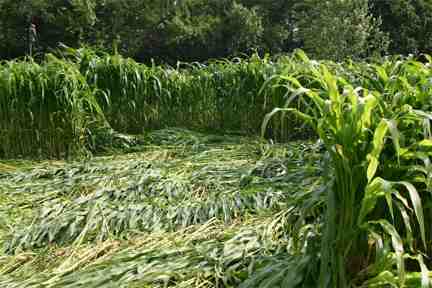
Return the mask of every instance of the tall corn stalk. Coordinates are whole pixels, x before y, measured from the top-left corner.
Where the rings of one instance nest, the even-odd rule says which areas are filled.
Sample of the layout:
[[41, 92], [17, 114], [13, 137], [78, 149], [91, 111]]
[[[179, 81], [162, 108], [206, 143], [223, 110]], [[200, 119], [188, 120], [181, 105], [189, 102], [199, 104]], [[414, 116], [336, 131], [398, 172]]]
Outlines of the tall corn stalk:
[[87, 84], [86, 80], [74, 64], [70, 62], [58, 59], [49, 54], [46, 61], [41, 64], [36, 63], [31, 58], [24, 61], [14, 61], [3, 63], [0, 67], [0, 136], [2, 140], [0, 144], [0, 157], [61, 157], [65, 157], [79, 151], [85, 150], [87, 143], [88, 128], [96, 122], [103, 121], [103, 116], [95, 97], [95, 91]]
[[[283, 105], [285, 94], [284, 89], [261, 89], [264, 82], [272, 82], [274, 76], [282, 70], [303, 71], [296, 58], [282, 58], [273, 62], [268, 57], [262, 58], [254, 56], [249, 59], [217, 60], [205, 64], [195, 63], [178, 63], [176, 67], [162, 66], [148, 66], [117, 55], [112, 56], [87, 49], [72, 50], [68, 53], [74, 56], [73, 61], [78, 63], [82, 74], [85, 75], [89, 84], [105, 92], [104, 97], [98, 98], [108, 121], [115, 130], [126, 133], [141, 133], [146, 130], [171, 126], [184, 127], [202, 130], [234, 131], [254, 135], [258, 133], [262, 118], [275, 107]], [[268, 135], [276, 140], [285, 140], [295, 138], [294, 131], [288, 131], [291, 127], [287, 124], [292, 120], [283, 118], [273, 120]]]
[[[303, 53], [298, 54], [310, 68], [310, 73], [303, 76], [303, 85], [297, 78], [290, 75], [283, 75], [279, 77], [287, 82], [286, 87], [291, 94], [284, 108], [277, 108], [266, 116], [263, 125], [263, 134], [269, 120], [277, 113], [293, 113], [311, 125], [319, 136], [329, 155], [331, 168], [327, 176], [331, 184], [327, 193], [326, 221], [322, 238], [320, 287], [348, 287], [369, 278], [369, 284], [380, 281], [385, 284], [390, 279], [402, 286], [405, 282], [405, 260], [410, 257], [418, 262], [422, 271], [423, 287], [429, 287], [429, 281], [421, 252], [426, 250], [426, 229], [422, 203], [422, 199], [430, 199], [426, 193], [430, 187], [430, 183], [425, 186], [417, 182], [410, 171], [419, 165], [413, 154], [431, 144], [430, 135], [422, 133], [425, 121], [429, 124], [432, 114], [416, 109], [420, 102], [427, 104], [421, 93], [407, 93], [408, 80], [397, 81], [397, 88], [405, 92], [397, 93], [383, 67], [376, 65], [376, 74], [384, 86], [381, 91], [351, 86], [347, 80], [330, 72], [324, 64], [311, 63]], [[428, 167], [430, 152], [422, 151], [424, 165], [417, 170], [416, 177], [430, 177]], [[296, 102], [309, 103], [301, 110], [290, 107]], [[410, 82], [424, 89], [424, 81], [415, 78]], [[391, 267], [395, 263], [398, 272], [394, 275]], [[413, 230], [418, 232], [419, 237], [413, 238]], [[404, 64], [410, 66], [413, 62]], [[419, 188], [423, 194], [418, 193]]]

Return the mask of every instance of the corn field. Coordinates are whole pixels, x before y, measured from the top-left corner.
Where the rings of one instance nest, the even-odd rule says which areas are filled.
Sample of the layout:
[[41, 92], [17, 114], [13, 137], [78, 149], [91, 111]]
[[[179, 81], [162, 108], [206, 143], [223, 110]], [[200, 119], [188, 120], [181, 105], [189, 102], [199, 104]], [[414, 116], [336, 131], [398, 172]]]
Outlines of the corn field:
[[38, 63], [29, 58], [0, 64], [0, 137], [0, 228], [0, 287], [362, 287], [431, 287], [432, 223], [432, 131], [432, 57], [425, 64], [410, 58], [386, 58], [373, 63], [359, 62], [334, 63], [310, 60], [302, 51], [275, 59], [269, 57], [212, 61], [205, 63], [180, 63], [175, 67], [139, 64], [129, 59], [83, 48], [62, 50]]
[[[92, 150], [96, 136], [105, 136], [107, 126], [120, 133], [139, 134], [151, 130], [175, 126], [203, 131], [228, 131], [245, 135], [259, 135], [262, 118], [274, 108], [284, 104], [285, 90], [274, 88], [261, 90], [265, 82], [280, 73], [299, 72], [303, 70], [301, 62], [294, 59], [282, 59], [274, 63], [267, 58], [254, 57], [248, 60], [216, 61], [204, 65], [197, 63], [179, 63], [177, 67], [146, 66], [117, 55], [112, 56], [87, 49], [72, 50], [68, 49], [56, 56], [48, 55], [43, 63], [36, 63], [31, 59], [3, 63], [0, 67], [1, 111], [0, 130], [2, 141], [0, 148], [0, 157], [5, 158], [27, 157], [60, 158], [83, 153], [83, 149]], [[292, 121], [280, 119], [274, 120], [268, 130], [270, 136], [278, 141], [304, 137], [309, 134], [288, 124], [296, 120], [294, 116]]]

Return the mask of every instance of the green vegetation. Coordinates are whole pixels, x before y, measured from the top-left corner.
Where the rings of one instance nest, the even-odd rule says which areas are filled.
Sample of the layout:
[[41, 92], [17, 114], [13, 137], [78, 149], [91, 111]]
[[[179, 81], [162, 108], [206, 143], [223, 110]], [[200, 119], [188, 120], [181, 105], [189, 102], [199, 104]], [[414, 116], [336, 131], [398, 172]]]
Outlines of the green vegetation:
[[[0, 284], [4, 287], [376, 287], [430, 287], [431, 223], [432, 85], [432, 57], [425, 56], [426, 63], [403, 57], [385, 58], [372, 63], [358, 61], [336, 62], [310, 60], [302, 51], [276, 58], [253, 56], [249, 58], [187, 64], [179, 62], [176, 67], [139, 64], [130, 59], [82, 48], [77, 50], [68, 48], [50, 55], [40, 65], [30, 59], [2, 63], [0, 70], [0, 125], [2, 133], [1, 158], [65, 158], [69, 156], [97, 156], [65, 163], [61, 160], [39, 163], [9, 160], [0, 163], [0, 210], [5, 221], [0, 222], [0, 241], [4, 248], [0, 261]], [[304, 142], [287, 142], [301, 137]]]
[[0, 288], [66, 287], [238, 287], [243, 288], [304, 287], [432, 287], [432, 163], [432, 56], [432, 5], [430, 0], [122, 0], [0, 0]]
[[[305, 242], [319, 231], [323, 198], [318, 147], [309, 144], [293, 143], [289, 145], [270, 146], [253, 138], [209, 136], [178, 129], [154, 131], [143, 138], [138, 152], [124, 155], [97, 157], [89, 161], [66, 163], [59, 161], [37, 163], [6, 162], [0, 166], [0, 182], [2, 221], [0, 228], [0, 241], [8, 252], [0, 258], [0, 287], [236, 287], [252, 276], [243, 287], [260, 287], [264, 283], [283, 285], [287, 268], [285, 264], [291, 262], [291, 273], [310, 270], [305, 259], [299, 267], [296, 261]], [[265, 273], [269, 269], [275, 269], [281, 273], [275, 277]], [[312, 277], [305, 275], [300, 277], [293, 274], [298, 281]], [[291, 233], [296, 234], [296, 240], [290, 237]]]
[[[430, 0], [335, 0], [331, 1], [313, 0], [140, 0], [20, 0], [0, 0], [0, 59], [11, 59], [29, 54], [31, 49], [38, 56], [58, 48], [60, 42], [75, 48], [85, 45], [91, 45], [103, 50], [113, 52], [113, 44], [120, 53], [141, 62], [150, 63], [153, 58], [159, 63], [169, 63], [174, 64], [178, 61], [205, 61], [212, 58], [231, 57], [255, 52], [275, 54], [291, 52], [299, 47], [315, 58], [337, 60], [347, 57], [366, 57], [384, 53], [394, 54], [427, 53], [432, 52], [432, 6]], [[36, 40], [33, 44], [29, 33], [32, 22], [35, 26]]]
[[[77, 154], [71, 153], [79, 149], [92, 151], [101, 145], [109, 144], [111, 135], [109, 127], [120, 133], [140, 134], [151, 129], [175, 126], [193, 128], [198, 130], [229, 131], [246, 135], [258, 135], [262, 119], [275, 107], [283, 105], [286, 92], [282, 89], [261, 89], [266, 82], [279, 73], [299, 73], [304, 70], [302, 61], [289, 57], [274, 62], [267, 58], [260, 59], [257, 55], [245, 60], [237, 59], [211, 62], [206, 65], [180, 63], [175, 67], [148, 66], [117, 55], [100, 54], [88, 49], [66, 49], [60, 59], [49, 54], [44, 62], [37, 64], [31, 60], [6, 62], [0, 66], [1, 103], [2, 111], [0, 124], [3, 140], [0, 147], [0, 157], [5, 158], [38, 156], [56, 158]], [[296, 119], [281, 119], [274, 119], [268, 132], [273, 139], [284, 140], [300, 137], [308, 134], [288, 125]]]
[[323, 1], [308, 0], [304, 1], [298, 1], [296, 8], [297, 12], [295, 16], [297, 20], [299, 38], [303, 40], [303, 49], [316, 58], [323, 59], [330, 59], [338, 61], [342, 61], [348, 58], [360, 58], [381, 55], [388, 51], [389, 39], [387, 33], [381, 31], [382, 20], [379, 13], [375, 18], [369, 11], [375, 6], [371, 7], [368, 0], [343, 0]]
[[[377, 72], [359, 87], [355, 87], [342, 76], [332, 75], [324, 64], [312, 66], [310, 75], [305, 75], [304, 84], [292, 77], [280, 76], [281, 79], [290, 81], [287, 87], [293, 95], [286, 104], [287, 108], [275, 109], [266, 119], [279, 112], [295, 113], [311, 125], [323, 142], [329, 157], [330, 172], [325, 225], [322, 237], [320, 286], [347, 287], [360, 280], [359, 284], [370, 276], [375, 277], [366, 281], [367, 285], [384, 283], [405, 286], [406, 258], [416, 260], [423, 273], [422, 287], [430, 287], [427, 271], [422, 255], [431, 250], [426, 236], [430, 234], [426, 218], [430, 201], [430, 156], [432, 141], [430, 131], [430, 103], [432, 95], [429, 80], [431, 73], [430, 67], [414, 61], [400, 62], [386, 62], [380, 66], [368, 66]], [[297, 101], [310, 103], [306, 109], [290, 108]], [[383, 272], [383, 268], [397, 265], [397, 273]], [[372, 247], [376, 249], [373, 262], [370, 255]]]
[[26, 61], [12, 61], [3, 63], [0, 67], [0, 135], [0, 157], [12, 157], [44, 155], [48, 150], [51, 156], [64, 157], [66, 153], [75, 151], [79, 153], [84, 143], [83, 139], [89, 126], [103, 117], [95, 97], [96, 93], [87, 83], [85, 79], [76, 66], [49, 55], [46, 62], [39, 64], [30, 59]]

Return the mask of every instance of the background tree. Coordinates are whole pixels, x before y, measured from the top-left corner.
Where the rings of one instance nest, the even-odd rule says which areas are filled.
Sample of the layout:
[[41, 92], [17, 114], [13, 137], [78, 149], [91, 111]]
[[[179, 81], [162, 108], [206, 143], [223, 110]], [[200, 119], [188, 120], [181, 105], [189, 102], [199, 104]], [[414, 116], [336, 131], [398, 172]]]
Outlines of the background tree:
[[86, 30], [96, 22], [95, 7], [95, 3], [91, 0], [32, 0], [18, 1], [4, 0], [0, 2], [0, 57], [5, 58], [11, 58], [26, 55], [28, 45], [28, 27], [32, 21], [35, 26], [38, 37], [37, 47], [40, 52], [44, 52], [52, 48], [56, 48], [60, 42], [71, 46], [77, 46], [83, 43], [86, 39]]
[[290, 52], [295, 48], [303, 48], [315, 57], [340, 60], [346, 57], [362, 57], [384, 52], [390, 42], [388, 54], [432, 52], [432, 3], [428, 0], [336, 0], [332, 1], [302, 0], [143, 0], [0, 0], [0, 59], [24, 56], [28, 51], [27, 38], [30, 19], [35, 22], [38, 35], [37, 50], [40, 54], [57, 48], [59, 43], [74, 47], [86, 44], [110, 51], [116, 42], [121, 54], [146, 62], [154, 59], [159, 62], [194, 61], [204, 61], [210, 58], [226, 57], [254, 51], [273, 54]]
[[371, 10], [373, 14], [382, 18], [382, 30], [388, 33], [391, 39], [390, 50], [393, 53], [409, 54], [410, 53], [432, 53], [432, 2], [428, 0], [384, 0], [378, 1], [374, 0], [370, 0], [371, 4]]
[[294, 0], [276, 0], [272, 1], [262, 0], [244, 0], [240, 2], [247, 7], [250, 8], [254, 7], [258, 12], [258, 14], [261, 18], [264, 31], [261, 40], [260, 49], [274, 54], [286, 51], [291, 51], [295, 48], [299, 48], [299, 43], [294, 38], [294, 32], [296, 28], [294, 4], [299, 2]]
[[304, 49], [315, 57], [336, 60], [340, 61], [348, 57], [358, 58], [381, 52], [386, 51], [388, 43], [387, 36], [379, 30], [380, 24], [380, 20], [373, 17], [369, 12], [369, 4], [367, 0], [335, 0], [331, 1], [309, 0], [305, 0], [298, 3], [295, 7], [297, 11], [298, 37], [303, 41]]

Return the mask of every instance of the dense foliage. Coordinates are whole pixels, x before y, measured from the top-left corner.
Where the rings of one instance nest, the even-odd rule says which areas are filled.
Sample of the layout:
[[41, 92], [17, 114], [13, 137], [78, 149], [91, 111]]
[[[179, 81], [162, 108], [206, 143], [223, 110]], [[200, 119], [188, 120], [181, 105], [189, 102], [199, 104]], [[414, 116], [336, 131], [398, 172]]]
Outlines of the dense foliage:
[[[284, 112], [298, 115], [313, 127], [326, 149], [329, 163], [327, 205], [321, 248], [321, 268], [320, 287], [349, 287], [360, 283], [366, 279], [366, 286], [390, 284], [404, 288], [406, 280], [406, 270], [415, 265], [422, 271], [422, 287], [430, 287], [430, 282], [423, 255], [430, 255], [430, 228], [428, 224], [431, 184], [430, 161], [432, 141], [430, 128], [432, 87], [430, 81], [431, 72], [430, 64], [425, 65], [411, 60], [403, 61], [386, 61], [380, 65], [360, 65], [335, 75], [323, 64], [311, 63], [309, 74], [303, 75], [302, 79], [281, 75], [280, 80], [289, 82], [285, 85], [291, 94], [284, 108], [278, 108], [266, 117], [266, 121], [274, 114]], [[392, 273], [386, 269], [395, 265], [398, 271]], [[307, 107], [297, 108], [304, 103], [308, 103]], [[419, 263], [409, 263], [408, 258]], [[354, 79], [347, 78], [349, 72]], [[311, 62], [303, 55], [306, 63]]]
[[[274, 89], [270, 86], [260, 89], [274, 76], [281, 73], [300, 73], [303, 69], [303, 62], [286, 56], [275, 62], [267, 58], [252, 57], [246, 60], [237, 59], [211, 62], [206, 65], [181, 63], [176, 67], [148, 66], [117, 55], [99, 54], [87, 49], [66, 49], [61, 58], [50, 55], [39, 65], [31, 60], [6, 62], [0, 66], [0, 102], [1, 106], [0, 131], [3, 140], [0, 144], [0, 157], [48, 157], [63, 158], [80, 152], [96, 150], [99, 142], [105, 142], [112, 134], [110, 127], [121, 133], [139, 134], [152, 129], [175, 126], [192, 128], [198, 130], [229, 131], [246, 135], [258, 135], [262, 120], [273, 108], [283, 105], [286, 92], [282, 89]], [[308, 136], [308, 130], [301, 130], [302, 125], [294, 125], [296, 117], [274, 119], [268, 130], [268, 136], [276, 140], [285, 140]]]
[[[273, 53], [290, 52], [295, 48], [301, 48], [316, 58], [326, 58], [337, 60], [348, 56], [361, 57], [384, 53], [395, 54], [430, 52], [432, 47], [431, 37], [432, 7], [429, 1], [423, 0], [338, 0], [332, 1], [310, 0], [236, 0], [155, 0], [151, 1], [131, 0], [120, 1], [114, 0], [0, 0], [0, 58], [12, 58], [29, 54], [29, 47], [33, 46], [33, 53], [42, 53], [58, 47], [60, 42], [75, 48], [83, 44], [96, 46], [105, 50], [119, 49], [120, 53], [148, 63], [151, 59], [167, 63], [174, 63], [178, 60], [185, 61], [202, 61], [211, 58], [227, 57], [244, 53], [250, 54], [255, 51]], [[31, 44], [30, 23], [35, 24], [36, 42]]]
[[[432, 4], [426, 0], [287, 0], [158, 0], [150, 1], [128, 0], [0, 0], [0, 59], [17, 59], [0, 62], [0, 159], [36, 158], [57, 160], [40, 164], [24, 161], [0, 161], [0, 287], [420, 287], [431, 287], [432, 219], [432, 126], [432, 57], [422, 53], [432, 52]], [[95, 158], [89, 157], [116, 152], [137, 152], [133, 154]], [[317, 144], [303, 143], [279, 144], [296, 139], [318, 140]], [[380, 57], [389, 53], [415, 56]], [[310, 60], [299, 47], [318, 60]], [[82, 160], [65, 164], [64, 159]]]
[[87, 83], [85, 78], [76, 66], [49, 55], [46, 62], [40, 65], [31, 60], [27, 61], [12, 61], [4, 63], [0, 66], [0, 157], [8, 157], [46, 155], [45, 152], [50, 151], [49, 153], [58, 157], [67, 157], [66, 153], [79, 154], [84, 151], [80, 148], [85, 146], [84, 136], [89, 125], [95, 124], [99, 126], [104, 120], [95, 96], [96, 92]]
[[[175, 67], [139, 64], [118, 54], [113, 56], [86, 49], [64, 49], [60, 58], [49, 54], [44, 62], [37, 64], [30, 59], [3, 63], [0, 70], [1, 146], [2, 157], [33, 156], [61, 157], [115, 147], [116, 143], [129, 151], [174, 143], [184, 153], [191, 151], [199, 152], [198, 158], [190, 157], [180, 170], [152, 166], [152, 162], [129, 163], [124, 169], [81, 166], [27, 175], [3, 173], [0, 178], [5, 188], [1, 195], [7, 199], [39, 188], [29, 199], [31, 207], [40, 201], [48, 205], [34, 215], [32, 225], [25, 227], [3, 225], [11, 231], [4, 235], [5, 252], [18, 254], [51, 245], [73, 245], [123, 239], [134, 233], [174, 233], [179, 229], [204, 226], [216, 218], [226, 224], [263, 210], [283, 213], [266, 225], [276, 230], [253, 236], [239, 236], [246, 249], [239, 253], [231, 242], [220, 239], [209, 241], [179, 240], [184, 250], [172, 250], [172, 242], [154, 255], [144, 245], [138, 254], [126, 251], [69, 276], [77, 267], [66, 261], [65, 268], [28, 278], [27, 286], [44, 281], [52, 287], [72, 287], [78, 278], [97, 285], [116, 279], [122, 283], [158, 284], [176, 286], [191, 282], [210, 287], [228, 287], [243, 283], [244, 287], [273, 287], [274, 282], [283, 287], [378, 287], [388, 285], [397, 286], [428, 287], [431, 247], [431, 185], [432, 57], [425, 56], [426, 63], [403, 57], [382, 59], [377, 63], [316, 61], [309, 59], [302, 51], [273, 60], [257, 57], [191, 64], [180, 63]], [[247, 190], [259, 174], [271, 186], [280, 182], [289, 185], [306, 177], [308, 164], [296, 162], [295, 168], [303, 172], [295, 180], [291, 164], [268, 158], [272, 146], [260, 143], [251, 150], [237, 146], [239, 154], [248, 151], [247, 159], [259, 156], [266, 164], [258, 163], [232, 171], [233, 164], [216, 168], [201, 167], [191, 172], [187, 167], [204, 159], [213, 164], [218, 160], [208, 158], [208, 153], [229, 153], [229, 146], [208, 146], [204, 135], [193, 137], [170, 131], [143, 136], [152, 129], [170, 126], [181, 126], [193, 129], [258, 135], [261, 122], [261, 135], [274, 140], [288, 140], [300, 129], [307, 136], [319, 137], [320, 143], [314, 150], [324, 152], [319, 159], [313, 158], [313, 177], [319, 177], [319, 187], [304, 194], [305, 184], [296, 192], [283, 186], [280, 193], [260, 186]], [[11, 287], [24, 287], [13, 272], [22, 264], [13, 257], [5, 263], [3, 282]], [[170, 259], [171, 268], [162, 268], [163, 259]], [[90, 176], [96, 171], [113, 177]], [[225, 138], [212, 137], [210, 142], [217, 143]], [[139, 134], [131, 138], [117, 132]], [[67, 187], [62, 180], [73, 186], [68, 190], [55, 186]], [[35, 186], [24, 181], [43, 181]], [[28, 276], [29, 266], [20, 271]], [[96, 189], [102, 183], [110, 189]], [[13, 206], [12, 214], [21, 208]], [[167, 158], [180, 156], [175, 152]], [[104, 255], [104, 245], [98, 251]]]

